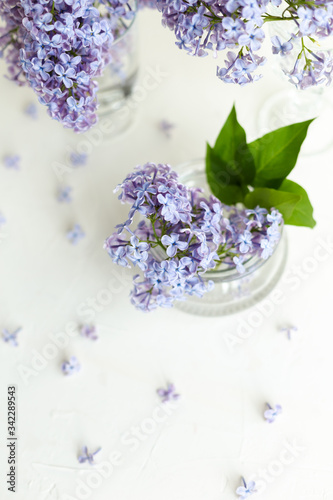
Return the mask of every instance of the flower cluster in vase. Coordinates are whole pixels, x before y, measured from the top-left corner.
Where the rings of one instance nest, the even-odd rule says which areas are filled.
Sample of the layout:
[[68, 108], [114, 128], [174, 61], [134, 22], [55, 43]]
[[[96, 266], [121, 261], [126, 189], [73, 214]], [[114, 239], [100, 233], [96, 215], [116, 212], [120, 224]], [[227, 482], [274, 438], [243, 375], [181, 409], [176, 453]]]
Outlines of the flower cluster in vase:
[[[196, 295], [200, 297], [211, 288], [212, 282], [203, 280], [202, 276], [206, 271], [218, 268], [222, 264], [226, 267], [236, 267], [241, 274], [245, 271], [243, 263], [254, 256], [266, 259], [272, 254], [275, 246], [279, 240], [282, 221], [282, 215], [276, 210], [269, 211], [258, 207], [253, 210], [224, 206], [215, 196], [205, 197], [200, 188], [190, 188], [180, 183], [176, 172], [166, 165], [148, 163], [127, 176], [121, 186], [120, 200], [131, 205], [127, 221], [119, 226], [118, 230], [106, 240], [105, 247], [114, 262], [125, 267], [138, 266], [143, 274], [143, 279], [139, 276], [134, 276], [134, 289], [131, 295], [132, 304], [146, 312], [159, 306], [170, 307], [174, 300], [181, 300], [188, 295]], [[137, 213], [144, 217], [133, 231], [130, 227]]]
[[110, 47], [115, 39], [121, 34], [136, 13], [129, 3], [118, 0], [101, 0], [97, 3], [90, 0], [10, 0], [0, 0], [0, 16], [4, 22], [4, 26], [0, 28], [0, 54], [4, 55], [8, 64], [10, 78], [20, 85], [27, 84], [33, 89], [41, 103], [47, 106], [49, 115], [60, 122], [66, 127], [71, 128], [78, 132], [83, 132], [89, 129], [96, 121], [97, 100], [96, 96], [97, 86], [95, 78], [101, 75], [104, 67], [110, 62]]
[[[247, 145], [245, 131], [238, 122], [234, 106], [219, 135], [214, 148], [207, 146], [206, 169], [207, 180], [213, 194], [206, 197], [200, 187], [189, 187], [181, 183], [178, 175], [169, 165], [149, 163], [135, 168], [115, 190], [121, 190], [118, 200], [131, 206], [127, 220], [116, 227], [116, 231], [107, 239], [104, 246], [115, 264], [125, 267], [137, 266], [142, 274], [134, 276], [134, 288], [131, 294], [132, 304], [145, 312], [159, 307], [171, 307], [175, 300], [184, 300], [190, 295], [202, 296], [214, 286], [209, 277], [210, 270], [233, 269], [242, 274], [246, 271], [246, 265], [253, 257], [266, 260], [272, 255], [280, 239], [283, 223], [313, 227], [312, 207], [304, 188], [286, 178], [295, 164], [310, 121], [281, 128]], [[134, 229], [133, 224], [138, 215], [141, 219]]]
[[333, 22], [333, 3], [329, 0], [316, 0], [312, 1], [300, 0], [232, 0], [156, 0], [157, 8], [162, 12], [162, 24], [174, 31], [176, 38], [176, 45], [191, 55], [205, 57], [211, 50], [216, 57], [217, 51], [227, 51], [224, 66], [217, 68], [217, 75], [223, 82], [243, 85], [256, 80], [262, 76], [257, 73], [258, 68], [264, 64], [266, 60], [259, 52], [265, 37], [263, 27], [264, 23], [284, 23], [288, 35], [287, 40], [282, 40], [277, 36], [272, 37], [272, 53], [285, 56], [293, 51], [296, 60], [286, 72], [291, 82], [300, 88], [304, 88], [321, 83], [330, 84], [333, 67], [333, 60], [329, 51], [321, 51], [317, 40], [331, 35]]

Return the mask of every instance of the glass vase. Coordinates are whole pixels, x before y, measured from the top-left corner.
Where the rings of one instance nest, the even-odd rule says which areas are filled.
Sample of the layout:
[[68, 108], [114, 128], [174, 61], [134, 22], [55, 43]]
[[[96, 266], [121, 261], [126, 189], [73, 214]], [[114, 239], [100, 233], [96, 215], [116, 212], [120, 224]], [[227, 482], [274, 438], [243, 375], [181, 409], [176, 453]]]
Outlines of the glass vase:
[[119, 133], [126, 129], [131, 122], [133, 115], [133, 111], [126, 108], [132, 95], [133, 89], [137, 79], [139, 67], [138, 34], [138, 29], [136, 16], [135, 15], [130, 24], [122, 35], [115, 39], [110, 50], [111, 54], [111, 62], [104, 69], [103, 75], [98, 78], [98, 101], [99, 103], [98, 114], [100, 118], [111, 117], [113, 128], [115, 134]]
[[[284, 230], [282, 236], [271, 257], [266, 260], [256, 257], [251, 258], [244, 264], [245, 273], [241, 274], [234, 268], [228, 268], [209, 271], [202, 275], [204, 282], [213, 281], [214, 287], [202, 297], [191, 296], [183, 301], [175, 301], [175, 307], [187, 313], [204, 316], [220, 316], [227, 315], [241, 311], [254, 305], [266, 297], [273, 289], [278, 282], [285, 267], [287, 256], [287, 238]], [[181, 165], [176, 169], [180, 176], [180, 182], [191, 187], [201, 187], [206, 196], [210, 194], [206, 179], [204, 160], [197, 160]]]
[[[289, 81], [289, 88], [275, 93], [261, 106], [258, 117], [259, 133], [261, 135], [277, 128], [301, 121], [317, 118], [308, 131], [308, 137], [302, 148], [302, 153], [306, 155], [312, 155], [326, 150], [332, 146], [333, 142], [332, 134], [326, 124], [333, 112], [333, 103], [330, 94], [325, 86], [317, 85], [302, 89], [297, 88], [285, 73], [293, 68], [298, 55], [301, 49], [301, 39], [294, 39], [292, 52], [286, 56], [272, 55], [269, 61], [270, 66], [277, 77], [285, 82]], [[267, 33], [268, 37], [278, 36], [283, 43], [289, 41], [291, 32], [287, 29], [289, 23], [284, 21], [267, 23]], [[307, 44], [312, 49], [316, 51], [320, 48], [323, 53], [333, 49], [333, 40], [329, 37], [320, 39], [320, 46], [313, 44], [308, 39]], [[270, 6], [270, 14], [280, 16], [286, 5], [283, 1], [280, 7]]]

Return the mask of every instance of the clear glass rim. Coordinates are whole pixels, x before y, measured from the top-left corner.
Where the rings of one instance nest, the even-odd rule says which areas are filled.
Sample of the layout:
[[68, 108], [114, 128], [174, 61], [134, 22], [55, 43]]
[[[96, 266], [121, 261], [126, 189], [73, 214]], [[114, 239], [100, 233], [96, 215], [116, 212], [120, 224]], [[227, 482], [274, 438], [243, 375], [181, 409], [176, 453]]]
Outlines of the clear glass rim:
[[114, 41], [111, 46], [111, 49], [119, 42], [123, 40], [123, 38], [125, 38], [128, 33], [132, 28], [136, 20], [138, 11], [138, 0], [135, 0], [133, 1], [135, 9], [134, 11], [134, 15], [130, 23], [126, 28], [124, 32], [119, 36], [114, 39]]

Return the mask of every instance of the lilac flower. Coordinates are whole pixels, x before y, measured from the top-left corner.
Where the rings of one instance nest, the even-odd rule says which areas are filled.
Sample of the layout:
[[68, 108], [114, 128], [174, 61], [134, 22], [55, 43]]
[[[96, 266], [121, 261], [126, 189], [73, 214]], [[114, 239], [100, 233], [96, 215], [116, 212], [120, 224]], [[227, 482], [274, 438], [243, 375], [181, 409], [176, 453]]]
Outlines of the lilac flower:
[[25, 107], [24, 112], [25, 114], [34, 120], [36, 120], [38, 117], [38, 111], [37, 107], [35, 103], [30, 103]]
[[264, 413], [264, 417], [267, 421], [269, 423], [273, 423], [277, 417], [282, 411], [282, 407], [279, 405], [275, 405], [275, 407], [273, 409], [267, 402], [266, 404], [267, 408], [268, 408]]
[[66, 375], [72, 375], [80, 371], [81, 367], [81, 366], [78, 360], [75, 356], [71, 356], [69, 360], [63, 362], [61, 369], [65, 376]]
[[78, 458], [79, 463], [83, 463], [87, 462], [91, 465], [94, 465], [94, 458], [97, 453], [101, 451], [101, 448], [98, 448], [95, 452], [91, 453], [88, 452], [88, 449], [85, 445], [82, 450], [82, 456], [81, 454]]
[[2, 330], [2, 335], [3, 341], [10, 344], [15, 347], [19, 345], [18, 344], [17, 338], [18, 334], [22, 329], [23, 328], [18, 328], [13, 332], [9, 332], [9, 330], [5, 329]]
[[66, 186], [61, 188], [60, 189], [57, 196], [57, 200], [61, 203], [69, 203], [73, 200], [72, 199], [71, 195], [72, 189], [70, 186]]
[[[278, 223], [278, 214], [259, 207], [252, 211], [243, 208], [223, 206], [213, 195], [206, 199], [199, 188], [190, 188], [180, 183], [177, 175], [168, 165], [148, 163], [142, 167], [138, 166], [114, 191], [120, 191], [119, 200], [130, 205], [126, 221], [117, 225], [116, 230], [105, 242], [104, 246], [113, 261], [123, 267], [138, 266], [141, 273], [134, 276], [131, 301], [134, 306], [145, 312], [151, 311], [159, 307], [171, 307], [175, 300], [184, 300], [193, 295], [201, 297], [212, 289], [212, 282], [205, 273], [220, 266], [227, 269], [234, 268], [240, 273], [244, 272], [244, 262], [252, 256], [263, 258], [268, 250], [265, 245], [267, 239], [269, 246], [269, 252], [274, 250], [279, 240], [282, 220]], [[134, 229], [134, 215], [138, 212], [142, 215], [138, 226]], [[267, 220], [269, 213], [272, 217], [272, 223]]]
[[7, 220], [5, 216], [0, 212], [0, 230], [7, 222]]
[[281, 213], [276, 210], [272, 210], [270, 214], [267, 214], [267, 221], [271, 223], [276, 223], [277, 225], [281, 224], [282, 220], [282, 216]]
[[169, 257], [173, 257], [176, 255], [178, 248], [180, 251], [184, 251], [187, 247], [187, 242], [179, 241], [179, 235], [172, 233], [170, 236], [166, 235], [163, 236], [161, 240], [162, 244], [166, 246], [167, 248], [166, 252]]
[[233, 256], [233, 261], [236, 266], [237, 271], [241, 274], [242, 274], [245, 272], [245, 268], [243, 264], [244, 260], [244, 256], [240, 255], [239, 257], [235, 256], [234, 258]]
[[174, 124], [171, 123], [164, 119], [159, 122], [158, 127], [164, 134], [168, 139], [169, 137], [170, 139], [171, 135], [170, 131], [175, 127]]
[[243, 234], [239, 235], [238, 239], [238, 243], [240, 243], [239, 249], [241, 253], [245, 254], [249, 252], [251, 250], [252, 246], [252, 234], [250, 231], [246, 230], [245, 230]]
[[89, 339], [94, 341], [98, 339], [98, 337], [96, 331], [96, 327], [92, 325], [82, 325], [80, 329], [80, 335], [85, 337]]
[[161, 397], [163, 403], [166, 402], [179, 399], [180, 395], [175, 392], [176, 390], [174, 384], [169, 383], [166, 389], [161, 388], [157, 390], [157, 394]]
[[[261, 228], [264, 221], [268, 211], [264, 208], [260, 208], [258, 205], [255, 209], [250, 209], [246, 210], [247, 217], [248, 216], [253, 215], [256, 223]], [[281, 221], [280, 219], [280, 221], [279, 224]]]
[[274, 248], [274, 244], [268, 239], [264, 238], [263, 240], [262, 238], [260, 245], [262, 249], [261, 257], [265, 260], [266, 260], [273, 254]]
[[10, 78], [19, 85], [28, 85], [37, 95], [39, 102], [46, 107], [50, 116], [61, 123], [67, 128], [72, 128], [76, 132], [85, 132], [97, 122], [97, 84], [95, 80], [112, 60], [111, 49], [114, 38], [122, 35], [127, 29], [136, 10], [133, 1], [111, 0], [107, 2], [100, 2], [95, 6], [88, 0], [71, 0], [59, 1], [43, 0], [39, 3], [35, 0], [12, 0], [10, 4], [0, 0], [0, 16], [2, 20], [0, 31], [0, 51], [6, 59]]
[[70, 156], [70, 160], [73, 166], [77, 167], [82, 166], [83, 166], [87, 163], [88, 155], [85, 153], [80, 153], [72, 152]]
[[113, 253], [112, 258], [113, 256], [113, 262], [123, 267], [129, 267], [128, 261], [126, 260], [127, 254], [128, 256], [126, 249], [123, 247], [118, 247]]
[[79, 241], [85, 237], [85, 234], [79, 224], [75, 224], [72, 230], [71, 230], [67, 233], [67, 237], [70, 242], [74, 245], [77, 245]]
[[256, 484], [253, 480], [248, 483], [246, 483], [244, 478], [243, 477], [241, 478], [243, 485], [237, 488], [236, 493], [236, 494], [240, 496], [239, 500], [245, 500], [250, 496], [256, 492], [255, 488]]
[[261, 48], [261, 44], [265, 36], [263, 30], [257, 27], [255, 21], [248, 21], [246, 28], [246, 33], [241, 35], [238, 39], [238, 44], [249, 47], [251, 51], [257, 51]]
[[7, 155], [4, 159], [4, 164], [6, 168], [15, 170], [19, 170], [21, 166], [20, 164], [21, 160], [20, 156], [16, 155]]
[[[211, 51], [216, 58], [219, 51], [227, 50], [227, 57], [224, 62], [224, 66], [217, 66], [217, 75], [223, 82], [244, 85], [258, 80], [261, 76], [256, 73], [258, 67], [265, 63], [266, 59], [258, 54], [265, 36], [262, 27], [265, 21], [279, 22], [279, 17], [271, 14], [270, 5], [279, 6], [282, 0], [224, 0], [221, 4], [220, 0], [211, 0], [207, 3], [203, 0], [156, 0], [156, 5], [162, 16], [162, 24], [175, 32], [176, 46], [193, 56], [204, 57]], [[291, 53], [293, 48], [292, 40], [303, 39], [299, 54], [295, 52], [297, 69], [289, 71], [290, 81], [302, 89], [322, 83], [330, 84], [332, 71], [331, 54], [324, 56], [313, 50], [313, 44], [323, 37], [331, 36], [333, 24], [333, 10], [330, 2], [313, 2], [309, 4], [289, 2], [283, 12], [284, 19], [288, 19], [289, 40], [283, 43], [278, 36], [272, 37], [272, 46], [273, 54], [287, 55]], [[312, 43], [311, 49], [306, 45], [309, 35]]]
[[293, 44], [289, 41], [282, 43], [279, 37], [274, 35], [271, 39], [272, 45], [272, 50], [273, 54], [280, 54], [281, 56], [285, 56], [291, 52], [293, 48]]
[[138, 4], [139, 8], [139, 9], [148, 8], [152, 9], [156, 9], [156, 0], [139, 0]]
[[280, 328], [280, 332], [286, 333], [289, 340], [291, 340], [291, 333], [293, 332], [297, 332], [298, 330], [299, 329], [295, 326], [287, 326]]

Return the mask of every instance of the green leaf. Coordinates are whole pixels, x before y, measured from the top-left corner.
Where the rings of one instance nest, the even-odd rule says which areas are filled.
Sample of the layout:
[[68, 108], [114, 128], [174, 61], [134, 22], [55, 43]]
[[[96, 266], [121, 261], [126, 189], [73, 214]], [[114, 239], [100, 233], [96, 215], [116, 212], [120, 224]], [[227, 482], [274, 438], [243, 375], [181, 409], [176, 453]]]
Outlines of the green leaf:
[[297, 123], [280, 128], [269, 133], [249, 144], [249, 148], [254, 159], [256, 170], [256, 174], [253, 185], [258, 186], [274, 187], [275, 189], [279, 188], [282, 183], [283, 179], [287, 177], [294, 167], [296, 163], [301, 146], [307, 134], [308, 128], [313, 120], [309, 120], [303, 122]]
[[245, 196], [244, 204], [249, 208], [254, 208], [258, 205], [269, 210], [272, 208], [279, 210], [283, 217], [285, 222], [291, 218], [296, 206], [301, 200], [301, 195], [296, 193], [288, 192], [267, 188], [256, 188]]
[[245, 131], [238, 122], [235, 107], [234, 105], [225, 123], [220, 132], [213, 149], [216, 155], [220, 160], [220, 164], [215, 166], [214, 175], [220, 170], [230, 177], [229, 184], [248, 185], [253, 181], [255, 174], [255, 167], [252, 155], [247, 144]]
[[313, 208], [308, 196], [305, 190], [301, 186], [294, 182], [289, 180], [284, 180], [280, 188], [282, 191], [292, 193], [301, 196], [301, 200], [297, 203], [292, 214], [285, 222], [286, 224], [298, 226], [304, 226], [312, 228], [317, 224], [313, 217]]
[[221, 161], [209, 144], [207, 144], [206, 163], [206, 174], [208, 183], [212, 193], [222, 202], [229, 205], [244, 201], [243, 200], [245, 195], [248, 191], [247, 187], [234, 184], [230, 184], [230, 176], [220, 168], [221, 164]]

